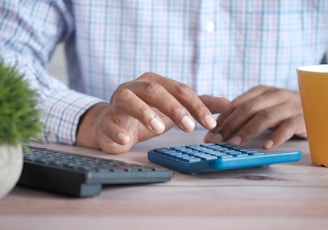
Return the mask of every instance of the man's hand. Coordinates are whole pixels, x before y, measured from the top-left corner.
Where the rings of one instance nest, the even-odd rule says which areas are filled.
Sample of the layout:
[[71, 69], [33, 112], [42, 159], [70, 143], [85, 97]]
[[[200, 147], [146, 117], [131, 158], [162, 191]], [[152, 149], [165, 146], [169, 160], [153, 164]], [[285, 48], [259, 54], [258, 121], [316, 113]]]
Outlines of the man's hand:
[[294, 91], [290, 91], [266, 86], [259, 86], [250, 90], [232, 101], [232, 106], [228, 111], [221, 114], [217, 121], [217, 126], [209, 132], [205, 138], [205, 142], [216, 142], [227, 141], [239, 145], [243, 145], [262, 134], [264, 132], [269, 129], [273, 129], [273, 132], [263, 141], [263, 148], [268, 149], [275, 147], [283, 143], [295, 135], [305, 138], [307, 137], [299, 93]]
[[216, 120], [213, 118], [212, 113], [220, 113], [226, 110], [230, 107], [230, 103], [227, 99], [208, 96], [197, 96], [190, 87], [181, 83], [161, 76], [153, 73], [146, 73], [137, 79], [120, 85], [113, 94], [110, 100], [109, 104], [105, 103], [98, 104], [88, 110], [86, 114], [80, 120], [77, 136], [77, 143], [83, 146], [99, 149], [105, 152], [114, 154], [128, 151], [133, 145], [137, 143], [163, 133], [176, 124], [184, 131], [189, 132], [193, 131], [195, 127], [195, 119], [207, 129], [212, 129], [216, 127]]

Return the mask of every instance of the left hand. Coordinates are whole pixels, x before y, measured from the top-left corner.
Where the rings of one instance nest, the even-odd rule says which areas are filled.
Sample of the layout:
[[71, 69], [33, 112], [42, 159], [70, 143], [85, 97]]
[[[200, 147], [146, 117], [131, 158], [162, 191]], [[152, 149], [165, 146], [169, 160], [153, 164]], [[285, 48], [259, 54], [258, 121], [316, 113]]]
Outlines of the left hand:
[[205, 142], [216, 142], [227, 141], [234, 144], [243, 145], [262, 134], [264, 132], [269, 129], [273, 129], [272, 133], [266, 137], [263, 143], [263, 149], [269, 149], [275, 147], [283, 143], [289, 139], [294, 135], [304, 138], [307, 138], [300, 97], [298, 92], [261, 85], [256, 87], [255, 87], [232, 101], [231, 107], [228, 111], [221, 114], [217, 121], [217, 126], [209, 132], [205, 138]]

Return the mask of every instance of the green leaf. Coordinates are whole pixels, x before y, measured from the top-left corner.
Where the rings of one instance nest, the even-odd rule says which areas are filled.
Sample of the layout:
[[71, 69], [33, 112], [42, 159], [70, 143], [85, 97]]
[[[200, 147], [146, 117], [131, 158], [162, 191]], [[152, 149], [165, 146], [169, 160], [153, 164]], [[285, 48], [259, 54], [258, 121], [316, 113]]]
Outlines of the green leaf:
[[10, 66], [0, 60], [0, 144], [6, 144], [15, 145], [19, 144], [24, 145], [30, 142], [31, 138], [38, 139], [42, 131], [43, 125], [41, 121], [41, 112], [37, 107], [38, 103], [36, 90], [30, 88], [28, 81], [24, 79], [24, 75], [20, 74], [19, 73], [16, 66]]

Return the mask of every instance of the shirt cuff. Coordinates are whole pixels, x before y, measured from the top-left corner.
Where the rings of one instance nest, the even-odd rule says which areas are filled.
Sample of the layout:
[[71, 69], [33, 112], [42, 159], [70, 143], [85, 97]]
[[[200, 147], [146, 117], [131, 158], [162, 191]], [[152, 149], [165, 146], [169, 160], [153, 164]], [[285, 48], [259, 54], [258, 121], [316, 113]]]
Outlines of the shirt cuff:
[[81, 116], [91, 107], [96, 104], [105, 101], [98, 98], [79, 93], [73, 90], [65, 90], [62, 92], [57, 92], [54, 94], [47, 97], [48, 98], [41, 103], [41, 109], [44, 113], [42, 117], [43, 117], [44, 129], [44, 133], [43, 138], [45, 142], [52, 143], [75, 144], [78, 125]]

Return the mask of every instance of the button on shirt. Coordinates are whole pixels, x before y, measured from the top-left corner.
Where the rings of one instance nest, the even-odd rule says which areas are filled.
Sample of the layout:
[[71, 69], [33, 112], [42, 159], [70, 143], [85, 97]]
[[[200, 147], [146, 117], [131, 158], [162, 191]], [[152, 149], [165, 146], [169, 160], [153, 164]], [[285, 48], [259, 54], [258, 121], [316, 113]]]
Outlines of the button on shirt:
[[[328, 45], [328, 1], [324, 0], [279, 0], [273, 1], [251, 0], [247, 1], [233, 0], [195, 0], [191, 1], [173, 0], [158, 1], [152, 0], [133, 1], [129, 0], [124, 1], [118, 0], [105, 1], [85, 0], [81, 1], [67, 0], [24, 0], [18, 1], [2, 0], [0, 4], [0, 54], [2, 59], [9, 63], [16, 63], [40, 94], [40, 106], [45, 112], [45, 137], [47, 141], [52, 142], [75, 144], [79, 117], [91, 106], [101, 101], [108, 101], [116, 87], [121, 83], [133, 80], [145, 72], [151, 71], [187, 84], [199, 94], [207, 94], [226, 97], [232, 99], [257, 85], [262, 84], [297, 90], [296, 68], [301, 65], [316, 64], [320, 62]], [[47, 65], [56, 46], [60, 42], [65, 42], [69, 76], [69, 89], [47, 73]]]

